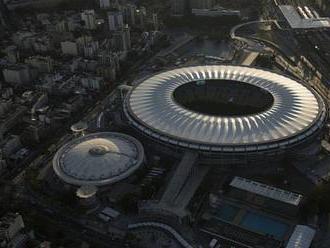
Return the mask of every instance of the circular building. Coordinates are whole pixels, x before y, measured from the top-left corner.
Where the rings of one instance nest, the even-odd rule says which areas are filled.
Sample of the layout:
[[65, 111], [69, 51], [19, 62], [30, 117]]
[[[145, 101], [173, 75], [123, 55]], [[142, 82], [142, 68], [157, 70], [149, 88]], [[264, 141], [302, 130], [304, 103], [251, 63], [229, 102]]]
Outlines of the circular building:
[[317, 93], [300, 83], [283, 75], [260, 69], [238, 66], [196, 66], [180, 68], [168, 71], [152, 76], [138, 84], [127, 96], [124, 106], [124, 111], [129, 123], [141, 133], [164, 145], [171, 147], [196, 150], [201, 154], [205, 153], [209, 157], [217, 157], [246, 155], [251, 154], [258, 155], [282, 153], [296, 146], [309, 142], [319, 134], [324, 125], [326, 117], [326, 107], [322, 99]]
[[103, 132], [85, 135], [71, 141], [66, 144], [58, 150], [53, 159], [53, 168], [56, 174], [60, 179], [69, 184], [79, 186], [105, 186], [119, 181], [128, 177], [142, 165], [144, 158], [144, 151], [141, 143], [134, 138], [130, 136], [118, 133]]
[[85, 122], [79, 122], [77, 123], [76, 123], [71, 126], [71, 130], [76, 136], [83, 135], [84, 135], [85, 132], [88, 128], [88, 124]]
[[96, 198], [97, 192], [97, 187], [93, 185], [84, 185], [77, 189], [76, 194], [76, 195], [79, 200], [80, 204], [84, 207], [95, 207], [98, 205], [97, 196]]

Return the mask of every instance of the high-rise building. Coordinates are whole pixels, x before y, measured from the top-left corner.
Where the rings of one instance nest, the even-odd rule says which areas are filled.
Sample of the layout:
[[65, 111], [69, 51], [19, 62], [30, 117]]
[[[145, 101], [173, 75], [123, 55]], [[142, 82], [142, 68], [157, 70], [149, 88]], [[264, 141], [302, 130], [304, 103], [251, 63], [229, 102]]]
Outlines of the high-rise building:
[[127, 24], [123, 29], [118, 31], [114, 33], [113, 38], [113, 39], [114, 44], [113, 45], [117, 50], [122, 51], [126, 51], [130, 50], [131, 46], [130, 29]]
[[96, 28], [96, 20], [95, 11], [93, 10], [85, 10], [85, 11], [81, 13], [81, 18], [84, 22], [85, 24], [85, 28], [89, 30], [95, 30]]
[[124, 51], [130, 50], [131, 48], [131, 42], [130, 29], [128, 25], [124, 25], [126, 26], [123, 28], [124, 37], [123, 42]]
[[215, 4], [215, 0], [190, 0], [190, 8], [193, 9], [208, 9], [213, 8]]
[[98, 49], [99, 49], [99, 45], [98, 41], [93, 41], [84, 46], [84, 56], [87, 57], [91, 58], [97, 55]]
[[187, 12], [188, 2], [187, 0], [171, 0], [171, 13], [172, 15], [181, 16], [185, 14]]
[[152, 16], [152, 21], [154, 28], [154, 30], [158, 31], [159, 29], [159, 24], [158, 17], [157, 13], [153, 13]]
[[146, 8], [142, 6], [141, 8], [136, 11], [136, 24], [140, 26], [142, 28], [144, 28], [147, 17], [147, 13]]
[[8, 24], [8, 13], [7, 15], [8, 11], [7, 8], [4, 2], [4, 0], [0, 0], [0, 27], [3, 26], [1, 27], [6, 27]]
[[136, 19], [137, 7], [135, 5], [131, 4], [125, 4], [127, 5], [123, 6], [123, 12], [124, 22], [132, 26], [136, 24]]
[[110, 0], [101, 0], [99, 1], [100, 7], [101, 8], [106, 9], [111, 7], [111, 3]]
[[121, 11], [110, 11], [112, 12], [108, 12], [108, 21], [109, 29], [110, 31], [114, 31], [122, 29], [124, 25], [123, 16], [123, 15]]

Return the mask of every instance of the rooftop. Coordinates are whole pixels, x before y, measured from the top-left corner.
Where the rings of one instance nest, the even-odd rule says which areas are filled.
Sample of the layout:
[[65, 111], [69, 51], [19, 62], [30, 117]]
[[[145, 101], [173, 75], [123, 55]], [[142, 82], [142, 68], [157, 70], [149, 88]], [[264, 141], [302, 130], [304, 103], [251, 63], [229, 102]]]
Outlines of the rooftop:
[[297, 206], [299, 205], [303, 197], [302, 195], [288, 191], [277, 188], [251, 180], [239, 177], [236, 177], [231, 181], [230, 186], [262, 196], [268, 198], [282, 202], [292, 205]]
[[[318, 14], [312, 17], [305, 14], [305, 10], [300, 7], [297, 8], [293, 6], [289, 5], [279, 5], [279, 7], [286, 20], [287, 20], [292, 29], [301, 29], [322, 28], [330, 28], [330, 18], [322, 18], [318, 16]], [[301, 12], [302, 14], [299, 13]]]
[[103, 133], [95, 133], [80, 137], [69, 142], [62, 147], [56, 154], [53, 160], [53, 167], [55, 172], [61, 179], [67, 183], [80, 186], [87, 185], [101, 186], [113, 183], [121, 180], [132, 174], [135, 170], [139, 168], [143, 161], [144, 155], [143, 148], [139, 141], [134, 138], [124, 134], [105, 132]]

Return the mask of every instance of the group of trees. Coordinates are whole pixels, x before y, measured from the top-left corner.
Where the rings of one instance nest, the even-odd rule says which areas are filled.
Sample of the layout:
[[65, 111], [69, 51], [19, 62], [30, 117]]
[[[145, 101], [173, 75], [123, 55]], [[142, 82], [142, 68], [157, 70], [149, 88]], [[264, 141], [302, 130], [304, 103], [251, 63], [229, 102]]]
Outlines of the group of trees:
[[306, 200], [302, 208], [302, 211], [303, 217], [311, 216], [320, 213], [330, 213], [330, 183], [326, 182], [315, 187], [315, 189], [308, 195]]

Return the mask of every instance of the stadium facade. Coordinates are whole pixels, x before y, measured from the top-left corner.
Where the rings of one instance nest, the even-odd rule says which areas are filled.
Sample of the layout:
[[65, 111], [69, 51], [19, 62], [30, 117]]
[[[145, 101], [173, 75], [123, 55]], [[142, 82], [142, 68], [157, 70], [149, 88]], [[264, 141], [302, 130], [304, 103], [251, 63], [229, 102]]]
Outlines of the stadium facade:
[[212, 65], [208, 66], [197, 66], [180, 68], [153, 75], [136, 85], [127, 96], [124, 105], [124, 113], [130, 125], [142, 135], [149, 138], [163, 150], [167, 148], [174, 152], [185, 150], [195, 150], [207, 161], [212, 161], [230, 163], [245, 161], [257, 161], [262, 158], [270, 158], [279, 157], [293, 151], [304, 149], [317, 143], [324, 127], [327, 116], [327, 108], [321, 97], [313, 90], [306, 85], [286, 76], [263, 69], [239, 66]]

